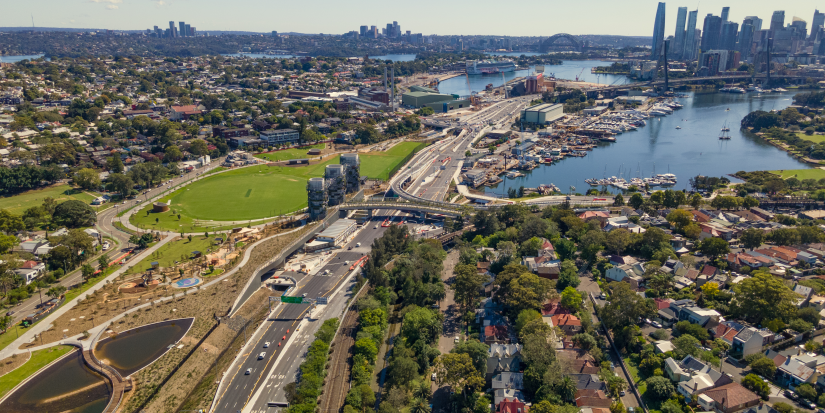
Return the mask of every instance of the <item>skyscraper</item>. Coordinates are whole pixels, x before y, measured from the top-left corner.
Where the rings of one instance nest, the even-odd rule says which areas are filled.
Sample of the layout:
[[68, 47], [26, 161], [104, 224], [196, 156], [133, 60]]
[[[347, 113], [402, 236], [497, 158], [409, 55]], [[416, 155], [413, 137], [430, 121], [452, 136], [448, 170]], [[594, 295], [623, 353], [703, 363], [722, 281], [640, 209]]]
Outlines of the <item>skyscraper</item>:
[[361, 26], [360, 27], [360, 31], [359, 33], [361, 37], [365, 37], [367, 36], [368, 26], [364, 25], [363, 25]]
[[761, 19], [756, 16], [747, 16], [746, 18], [745, 16], [745, 21], [751, 21], [752, 24], [754, 28], [754, 33], [762, 30], [762, 19]]
[[721, 36], [720, 40], [719, 49], [726, 50], [736, 50], [736, 46], [737, 42], [739, 26], [738, 23], [732, 22], [726, 22], [722, 24]]
[[682, 57], [685, 44], [685, 27], [687, 15], [687, 7], [678, 7], [676, 29], [673, 42], [671, 44], [671, 50], [669, 50], [669, 54], [670, 54], [678, 59]]
[[810, 32], [810, 37], [815, 38], [819, 27], [825, 25], [825, 13], [821, 13], [816, 9], [813, 17]]
[[169, 30], [170, 36], [168, 37], [175, 37], [175, 26], [173, 21], [170, 21], [169, 24]]
[[785, 11], [775, 11], [772, 16], [770, 25], [769, 30], [773, 32], [780, 30], [784, 27], [785, 15]]
[[192, 33], [191, 26], [188, 24], [186, 24], [185, 26], [186, 32], [186, 36], [188, 37], [192, 37], [193, 35], [193, 31]]
[[702, 31], [703, 35], [702, 35], [700, 48], [702, 52], [717, 49], [719, 45], [719, 36], [721, 32], [721, 18], [718, 16], [714, 16], [709, 14], [705, 17]]
[[746, 61], [750, 58], [753, 39], [754, 33], [755, 33], [753, 21], [746, 18], [743, 22], [740, 32], [739, 37], [739, 43], [738, 48], [742, 61]]
[[181, 37], [186, 37], [187, 35], [187, 33], [186, 29], [185, 22], [181, 21], [180, 23], [179, 21], [179, 33]]
[[377, 26], [372, 25], [370, 29], [371, 37], [374, 38], [378, 38], [378, 31]]
[[697, 47], [696, 40], [696, 27], [698, 12], [698, 10], [689, 12], [686, 30], [684, 46], [682, 57], [683, 60], [692, 60], [695, 58], [695, 54]]
[[658, 60], [663, 51], [663, 46], [665, 26], [665, 2], [659, 2], [655, 19], [653, 35], [651, 59]]
[[807, 32], [807, 22], [798, 17], [794, 16], [791, 25], [793, 32], [793, 37], [797, 39], [805, 39]]
[[724, 23], [729, 21], [729, 13], [730, 7], [724, 7], [723, 6], [721, 16], [722, 22], [724, 25]]

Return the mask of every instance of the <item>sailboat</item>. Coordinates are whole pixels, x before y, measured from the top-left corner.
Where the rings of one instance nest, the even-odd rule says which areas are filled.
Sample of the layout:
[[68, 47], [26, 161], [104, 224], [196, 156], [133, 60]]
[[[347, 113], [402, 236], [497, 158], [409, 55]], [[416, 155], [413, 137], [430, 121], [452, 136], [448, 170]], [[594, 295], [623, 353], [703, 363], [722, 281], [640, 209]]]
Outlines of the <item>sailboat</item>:
[[730, 140], [731, 138], [730, 134], [729, 133], [730, 129], [727, 125], [726, 121], [721, 130], [721, 133], [719, 137], [720, 140]]

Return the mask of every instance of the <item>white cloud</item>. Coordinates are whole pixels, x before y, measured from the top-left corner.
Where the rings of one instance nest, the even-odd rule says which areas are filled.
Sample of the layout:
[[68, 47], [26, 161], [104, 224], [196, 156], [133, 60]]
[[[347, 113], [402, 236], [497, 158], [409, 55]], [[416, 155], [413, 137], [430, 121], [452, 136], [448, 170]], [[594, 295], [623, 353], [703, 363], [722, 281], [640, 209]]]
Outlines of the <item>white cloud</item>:
[[90, 2], [97, 3], [103, 3], [116, 4], [120, 4], [124, 1], [122, 0], [89, 0]]
[[113, 5], [111, 4], [106, 6], [106, 8], [109, 10], [115, 10], [119, 8], [117, 5]]
[[168, 6], [170, 3], [166, 1], [162, 0], [153, 0], [154, 3], [159, 7]]

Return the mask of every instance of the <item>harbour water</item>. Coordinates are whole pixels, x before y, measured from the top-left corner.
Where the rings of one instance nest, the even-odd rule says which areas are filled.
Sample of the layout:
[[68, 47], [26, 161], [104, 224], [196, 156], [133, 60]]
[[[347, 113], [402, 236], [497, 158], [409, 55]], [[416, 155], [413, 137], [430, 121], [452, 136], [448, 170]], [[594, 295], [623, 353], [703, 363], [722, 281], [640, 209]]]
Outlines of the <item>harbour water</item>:
[[[644, 178], [656, 174], [672, 173], [678, 176], [678, 183], [672, 188], [679, 189], [689, 188], [689, 178], [699, 175], [720, 177], [740, 171], [794, 169], [808, 168], [807, 165], [757, 137], [740, 131], [740, 122], [749, 113], [756, 110], [781, 110], [790, 105], [795, 92], [734, 94], [713, 92], [705, 93], [696, 92], [675, 100], [685, 106], [667, 116], [647, 119], [647, 126], [616, 136], [616, 143], [602, 143], [583, 157], [567, 158], [549, 165], [543, 165], [516, 179], [505, 178], [497, 187], [485, 189], [490, 194], [505, 196], [508, 188], [529, 187], [553, 183], [566, 193], [571, 185], [577, 188], [575, 192], [583, 193], [590, 188], [583, 179], [621, 176], [628, 180], [638, 176]], [[732, 139], [723, 141], [718, 139], [721, 129], [726, 122], [730, 128]]]
[[[602, 84], [624, 84], [629, 82], [628, 77], [621, 75], [598, 75], [590, 73], [592, 68], [598, 66], [608, 66], [614, 62], [595, 60], [582, 60], [580, 61], [564, 61], [562, 65], [545, 65], [544, 74], [548, 76], [555, 75], [557, 79], [575, 80], [577, 76], [583, 81]], [[470, 89], [474, 92], [483, 91], [488, 84], [493, 84], [493, 87], [501, 86], [505, 80], [509, 81], [518, 77], [523, 77], [535, 72], [535, 66], [531, 66], [529, 70], [525, 69], [502, 74], [476, 75], [469, 76], [469, 91], [466, 76], [460, 76], [445, 80], [438, 85], [439, 92], [449, 94], [457, 94], [461, 96], [470, 95]], [[507, 56], [513, 58], [519, 56]], [[528, 53], [519, 53], [523, 54], [528, 55]]]
[[[233, 53], [229, 54], [223, 54], [223, 56], [234, 57], [262, 58], [275, 59], [291, 58], [296, 57], [296, 55], [290, 54], [269, 54], [247, 53]], [[416, 54], [389, 54], [385, 55], [368, 56], [371, 58], [369, 59], [384, 60], [390, 60], [394, 62], [405, 62], [414, 60], [416, 58]], [[360, 58], [364, 56], [356, 56]]]
[[[90, 413], [99, 413], [104, 410], [111, 396], [111, 389], [104, 377], [92, 370], [85, 364], [79, 351], [75, 351], [35, 376], [32, 380], [16, 390], [0, 406], [0, 412], [38, 413], [49, 412]], [[152, 363], [169, 350], [187, 333], [193, 322], [193, 317], [152, 324], [125, 331], [112, 338], [105, 338], [96, 344], [95, 355], [101, 362], [111, 365], [125, 378]]]
[[44, 56], [42, 53], [37, 55], [24, 55], [8, 56], [4, 56], [0, 55], [0, 63], [15, 63], [24, 60], [32, 60], [40, 58]]

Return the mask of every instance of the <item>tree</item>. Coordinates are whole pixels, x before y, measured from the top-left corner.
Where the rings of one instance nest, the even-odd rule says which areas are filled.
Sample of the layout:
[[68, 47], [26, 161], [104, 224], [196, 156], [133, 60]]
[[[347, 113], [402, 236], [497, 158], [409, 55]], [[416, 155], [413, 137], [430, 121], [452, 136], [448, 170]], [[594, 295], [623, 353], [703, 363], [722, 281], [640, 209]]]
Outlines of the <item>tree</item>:
[[454, 391], [461, 392], [465, 390], [480, 390], [484, 385], [484, 379], [474, 365], [473, 361], [469, 355], [461, 353], [448, 353], [440, 356], [436, 359], [434, 369], [436, 373], [436, 377], [438, 385], [447, 385], [454, 389]]
[[756, 207], [759, 205], [759, 201], [756, 199], [750, 196], [745, 196], [744, 200], [743, 198], [742, 206], [748, 209]]
[[95, 271], [95, 270], [92, 266], [88, 264], [84, 264], [81, 269], [82, 275], [83, 281], [87, 281], [94, 275]]
[[541, 278], [534, 274], [528, 272], [521, 274], [517, 279], [510, 281], [509, 290], [507, 294], [501, 297], [501, 301], [510, 308], [513, 312], [517, 313], [525, 309], [538, 309], [541, 305], [550, 295], [553, 285], [549, 279]]
[[124, 165], [119, 155], [115, 155], [107, 159], [107, 165], [110, 172], [115, 173], [121, 174], [124, 170]]
[[662, 403], [660, 409], [662, 413], [683, 413], [683, 410], [680, 404], [676, 401], [670, 399]]
[[517, 336], [521, 337], [521, 333], [523, 328], [529, 323], [534, 320], [540, 320], [542, 317], [541, 313], [534, 309], [524, 309], [519, 312], [515, 323], [515, 327]]
[[815, 389], [808, 383], [804, 383], [796, 387], [796, 392], [802, 397], [810, 401], [815, 402], [817, 401], [817, 393]]
[[685, 210], [681, 209], [675, 209], [667, 215], [666, 220], [670, 223], [675, 226], [677, 230], [680, 230], [689, 224], [693, 221], [693, 214]]
[[563, 238], [557, 241], [554, 246], [561, 260], [569, 260], [574, 258], [577, 250], [574, 242]]
[[94, 225], [96, 218], [96, 213], [90, 206], [79, 200], [68, 200], [57, 205], [54, 212], [53, 219], [56, 223], [71, 228], [86, 227]]
[[614, 198], [614, 201], [613, 206], [616, 207], [620, 206], [624, 206], [625, 203], [624, 198], [621, 194], [617, 194]]
[[750, 364], [751, 371], [763, 377], [770, 378], [774, 377], [776, 372], [777, 368], [772, 359], [763, 356], [753, 361]]
[[66, 287], [61, 285], [57, 285], [47, 290], [46, 295], [52, 298], [57, 298], [61, 296], [65, 293], [66, 289]]
[[0, 232], [0, 254], [5, 254], [9, 251], [13, 249], [18, 242], [18, 238], [12, 235], [5, 235]]
[[574, 400], [575, 394], [577, 390], [576, 384], [569, 375], [565, 375], [562, 380], [559, 386], [558, 391], [563, 400], [569, 402]]
[[568, 286], [562, 291], [561, 296], [561, 300], [560, 305], [570, 310], [574, 313], [578, 311], [582, 304], [582, 295], [575, 288]]
[[674, 331], [680, 335], [690, 335], [695, 338], [701, 341], [707, 341], [710, 337], [708, 331], [704, 328], [697, 324], [692, 323], [688, 320], [684, 320], [676, 323], [674, 327]]
[[378, 353], [377, 347], [374, 341], [370, 338], [362, 338], [357, 340], [354, 345], [353, 354], [362, 356], [371, 363], [373, 363]]
[[637, 193], [634, 193], [631, 197], [629, 203], [629, 205], [633, 207], [635, 209], [639, 209], [644, 203], [644, 199], [641, 194]]
[[607, 250], [619, 255], [631, 244], [631, 234], [626, 228], [615, 228], [608, 232], [605, 238], [605, 246]]
[[94, 170], [89, 168], [83, 168], [76, 172], [73, 179], [74, 183], [80, 187], [86, 190], [91, 190], [96, 189], [100, 187], [101, 183], [98, 173]]
[[581, 282], [580, 278], [578, 276], [578, 270], [572, 260], [563, 260], [560, 266], [560, 273], [559, 278], [556, 283], [556, 288], [563, 290], [569, 287], [577, 288]]
[[677, 359], [683, 359], [685, 356], [690, 355], [697, 357], [699, 354], [699, 340], [691, 335], [685, 334], [671, 341], [677, 355]]
[[799, 295], [794, 293], [778, 278], [766, 272], [756, 271], [751, 276], [734, 285], [733, 289], [736, 294], [737, 299], [732, 307], [733, 313], [753, 323], [761, 323], [763, 319], [783, 318], [788, 319], [795, 310], [795, 303]]
[[720, 238], [712, 237], [706, 239], [700, 243], [699, 249], [702, 253], [707, 255], [713, 257], [714, 259], [729, 252], [729, 246], [727, 242]]
[[701, 286], [702, 293], [704, 298], [710, 300], [714, 300], [719, 293], [720, 292], [719, 288], [718, 283], [714, 282], [707, 282]]
[[760, 246], [764, 243], [765, 239], [765, 233], [759, 229], [753, 228], [747, 228], [741, 233], [740, 240], [745, 248], [752, 250]]
[[120, 194], [124, 198], [130, 196], [135, 184], [129, 176], [119, 173], [111, 173], [107, 179], [108, 181], [107, 189], [111, 191]]
[[463, 353], [468, 355], [473, 361], [475, 368], [481, 373], [486, 372], [486, 366], [488, 355], [489, 346], [487, 344], [483, 343], [476, 339], [469, 339], [456, 344], [450, 353]]
[[647, 389], [648, 393], [656, 400], [665, 400], [669, 398], [675, 390], [674, 386], [669, 379], [661, 376], [653, 376], [646, 379]]
[[102, 254], [98, 259], [98, 268], [101, 272], [105, 272], [109, 266], [109, 259], [108, 254]]
[[443, 315], [429, 310], [428, 308], [417, 307], [405, 314], [403, 321], [401, 333], [406, 338], [408, 343], [413, 343], [422, 338], [427, 343], [432, 343], [442, 332]]
[[172, 162], [172, 163], [180, 161], [184, 157], [179, 147], [174, 145], [170, 145], [165, 148], [164, 153], [164, 160], [167, 162]]
[[450, 287], [455, 292], [455, 298], [461, 307], [463, 313], [472, 308], [487, 277], [479, 273], [475, 265], [467, 264], [460, 264], [455, 266], [453, 273], [455, 278]]
[[637, 320], [646, 318], [655, 313], [654, 305], [647, 301], [630, 288], [630, 284], [623, 282], [612, 282], [608, 285], [612, 292], [607, 303], [600, 312], [600, 316], [605, 326], [615, 331], [624, 327], [636, 324]]
[[[770, 386], [755, 374], [749, 374], [741, 380], [742, 386], [752, 391], [764, 399], [767, 400], [770, 394]], [[799, 390], [797, 387], [797, 393]], [[815, 397], [815, 391], [814, 394]]]
[[701, 195], [697, 193], [696, 193], [691, 196], [689, 203], [695, 209], [697, 209], [702, 205], [703, 201], [703, 199]]
[[195, 139], [190, 142], [190, 146], [188, 150], [191, 153], [197, 156], [205, 155], [209, 153], [208, 144], [204, 140], [200, 139]]
[[780, 246], [784, 246], [798, 244], [800, 240], [799, 234], [796, 228], [778, 228], [771, 231], [767, 238], [771, 241]]

